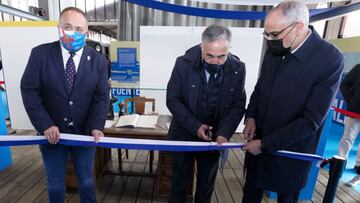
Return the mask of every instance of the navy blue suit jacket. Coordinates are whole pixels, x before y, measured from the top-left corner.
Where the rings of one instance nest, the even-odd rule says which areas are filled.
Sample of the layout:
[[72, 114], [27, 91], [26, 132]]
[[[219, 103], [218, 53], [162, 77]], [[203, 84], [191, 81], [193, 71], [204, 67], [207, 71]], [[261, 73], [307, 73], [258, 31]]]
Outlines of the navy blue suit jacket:
[[[201, 74], [204, 74], [204, 70], [201, 65], [201, 49], [199, 45], [190, 49], [182, 56], [178, 57], [170, 79], [167, 86], [167, 106], [173, 116], [169, 131], [169, 138], [173, 140], [198, 140], [197, 131], [202, 123], [197, 119], [198, 104], [201, 93]], [[245, 110], [246, 95], [244, 90], [245, 76], [245, 64], [239, 60], [239, 58], [229, 53], [227, 60], [224, 66], [223, 85], [221, 90], [221, 99], [216, 112], [218, 119], [214, 128], [215, 133], [214, 138], [219, 135], [223, 136], [230, 140], [244, 114]]]
[[250, 99], [246, 115], [247, 118], [251, 117], [255, 119], [257, 128], [256, 132], [261, 140], [264, 153], [258, 156], [257, 186], [261, 188], [283, 193], [298, 191], [305, 185], [307, 176], [311, 163], [309, 162], [285, 158], [269, 154], [278, 150], [288, 150], [298, 152], [311, 153], [315, 152], [323, 122], [333, 98], [339, 86], [344, 63], [344, 58], [338, 49], [321, 38], [311, 26], [312, 33], [300, 48], [293, 54], [288, 55], [285, 59], [266, 53], [264, 57], [260, 76]]
[[51, 43], [43, 44], [34, 48], [31, 53], [30, 57], [21, 81], [21, 90], [23, 102], [31, 122], [37, 131], [41, 134], [48, 128], [54, 125], [58, 127], [61, 133], [70, 132], [68, 127], [69, 119], [72, 118], [75, 132], [79, 134], [88, 134], [94, 129], [103, 130], [109, 105], [109, 90], [107, 76], [107, 60], [103, 55], [99, 54], [90, 48], [84, 47], [74, 84], [72, 95], [68, 97], [65, 81], [65, 72], [59, 40]]

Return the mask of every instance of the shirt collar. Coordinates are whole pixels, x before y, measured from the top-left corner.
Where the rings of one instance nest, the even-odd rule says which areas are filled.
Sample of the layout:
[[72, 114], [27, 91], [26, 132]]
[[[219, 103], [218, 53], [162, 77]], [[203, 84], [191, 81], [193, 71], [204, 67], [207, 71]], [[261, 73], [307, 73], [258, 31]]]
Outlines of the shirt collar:
[[305, 42], [310, 36], [312, 34], [312, 30], [311, 29], [307, 29], [309, 30], [309, 32], [307, 36], [299, 46], [295, 49], [291, 51], [291, 54], [294, 54]]
[[303, 63], [304, 62], [311, 56], [312, 56], [313, 52], [317, 50], [323, 40], [314, 29], [313, 26], [309, 25], [309, 30], [310, 28], [311, 32], [310, 36], [306, 39], [304, 41], [302, 45], [297, 49], [295, 53], [291, 54], [293, 56], [298, 60]]
[[[64, 56], [68, 56], [67, 59], [70, 55], [70, 54], [68, 50], [66, 49], [60, 44], [61, 49], [63, 57]], [[81, 57], [83, 52], [83, 46], [82, 48], [75, 52], [75, 56]]]

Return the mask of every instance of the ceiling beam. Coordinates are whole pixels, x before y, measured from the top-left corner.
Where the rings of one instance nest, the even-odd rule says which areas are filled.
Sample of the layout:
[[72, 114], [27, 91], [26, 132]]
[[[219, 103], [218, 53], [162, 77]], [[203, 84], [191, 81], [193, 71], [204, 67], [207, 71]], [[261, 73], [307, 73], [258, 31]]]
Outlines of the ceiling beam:
[[[282, 2], [284, 0], [190, 0], [194, 2], [199, 2], [216, 4], [220, 4], [237, 5], [264, 5], [262, 6], [269, 5], [276, 5]], [[330, 2], [345, 1], [343, 0], [302, 0], [303, 3], [307, 4], [311, 4], [324, 3]]]
[[36, 21], [42, 21], [45, 19], [43, 18], [28, 12], [18, 9], [2, 4], [0, 4], [0, 12], [6, 13], [12, 15], [19, 17], [28, 19]]
[[310, 18], [310, 22], [314, 22], [322, 20], [326, 20], [342, 16], [354, 11], [360, 10], [360, 2], [359, 2], [351, 4], [342, 6], [326, 9], [322, 12], [317, 13], [312, 15]]

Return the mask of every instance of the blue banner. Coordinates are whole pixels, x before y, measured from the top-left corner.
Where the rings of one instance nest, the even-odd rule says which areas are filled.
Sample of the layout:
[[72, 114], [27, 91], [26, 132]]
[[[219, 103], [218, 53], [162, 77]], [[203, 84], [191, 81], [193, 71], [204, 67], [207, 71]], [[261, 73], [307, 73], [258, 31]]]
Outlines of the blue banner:
[[136, 96], [140, 96], [140, 89], [136, 89], [122, 88], [111, 88], [111, 95], [114, 96], [119, 97], [117, 96], [125, 97]]
[[[260, 11], [249, 11], [229, 10], [225, 10], [209, 9], [193, 7], [174, 4], [156, 1], [157, 0], [125, 0], [131, 3], [143, 6], [149, 8], [170, 12], [181, 14], [188, 15], [203, 17], [216, 18], [223, 19], [246, 20], [264, 20], [267, 14], [266, 12]], [[334, 8], [326, 8], [322, 9], [310, 9], [310, 16], [316, 16], [327, 15], [331, 14]], [[316, 19], [319, 20], [321, 19]]]
[[[340, 89], [339, 89], [333, 101], [332, 106], [340, 109], [347, 109], [347, 105], [341, 93]], [[344, 125], [344, 121], [345, 115], [338, 112], [334, 111], [333, 116], [333, 122], [338, 123], [336, 124]], [[346, 74], [345, 72], [342, 76], [342, 81], [345, 78]]]
[[[7, 128], [5, 119], [8, 117], [8, 107], [6, 99], [6, 96], [4, 91], [0, 91], [0, 136], [5, 137], [7, 133]], [[6, 146], [4, 147], [0, 147], [0, 171], [8, 167], [12, 164], [11, 154], [10, 147]]]
[[[119, 105], [118, 107], [119, 102], [125, 102], [123, 101], [127, 98], [136, 97], [140, 96], [140, 89], [119, 88], [111, 88], [111, 95], [117, 98], [117, 103], [116, 101], [113, 105], [114, 112], [119, 112]], [[131, 103], [130, 105], [129, 103], [127, 109], [132, 109]], [[130, 110], [131, 113], [134, 110]]]

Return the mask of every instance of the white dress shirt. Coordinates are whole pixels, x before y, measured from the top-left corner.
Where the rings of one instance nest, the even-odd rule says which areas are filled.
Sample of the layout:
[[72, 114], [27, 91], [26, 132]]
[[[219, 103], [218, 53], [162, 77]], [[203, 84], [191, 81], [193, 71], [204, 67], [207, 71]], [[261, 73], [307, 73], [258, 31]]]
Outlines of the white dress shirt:
[[[81, 57], [83, 52], [83, 48], [81, 48], [81, 49], [77, 51], [73, 57], [76, 72], [77, 72], [79, 65]], [[70, 55], [69, 51], [65, 49], [62, 45], [60, 45], [61, 47], [63, 61], [64, 67], [64, 71], [66, 68], [66, 64], [70, 56]]]

